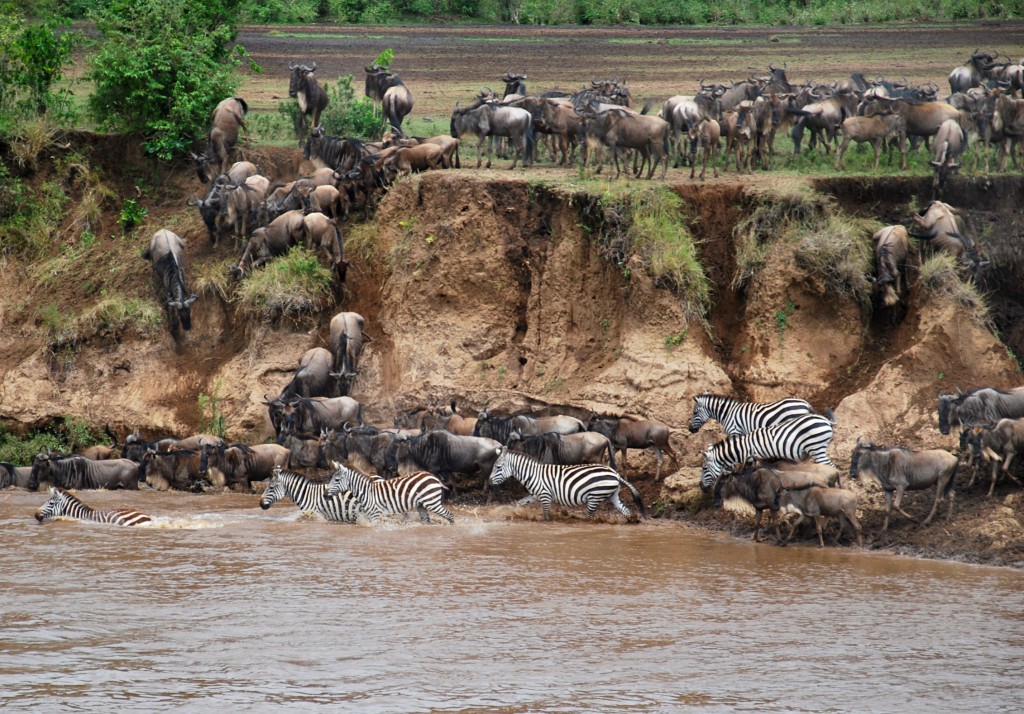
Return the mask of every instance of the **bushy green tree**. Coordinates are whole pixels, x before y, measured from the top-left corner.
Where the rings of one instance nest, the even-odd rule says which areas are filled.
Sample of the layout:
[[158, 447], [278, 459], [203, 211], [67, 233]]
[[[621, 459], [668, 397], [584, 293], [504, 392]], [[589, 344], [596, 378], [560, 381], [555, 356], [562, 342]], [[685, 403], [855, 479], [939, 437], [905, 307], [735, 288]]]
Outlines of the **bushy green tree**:
[[243, 48], [234, 44], [240, 0], [179, 0], [173, 3], [162, 0], [113, 0], [94, 15], [97, 27], [104, 37], [100, 50], [92, 59], [89, 76], [95, 83], [95, 90], [89, 99], [89, 109], [102, 128], [116, 131], [142, 133], [147, 151], [165, 159], [188, 150], [194, 138], [207, 133], [210, 114], [219, 101], [232, 95], [237, 85], [234, 69], [246, 55]]

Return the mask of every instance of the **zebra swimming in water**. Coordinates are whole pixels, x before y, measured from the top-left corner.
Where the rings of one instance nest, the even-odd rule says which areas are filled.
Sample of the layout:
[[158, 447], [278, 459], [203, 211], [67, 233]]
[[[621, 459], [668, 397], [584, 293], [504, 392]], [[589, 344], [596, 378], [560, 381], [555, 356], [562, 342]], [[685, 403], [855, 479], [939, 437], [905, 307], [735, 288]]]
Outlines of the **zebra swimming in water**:
[[632, 514], [628, 507], [623, 504], [619, 496], [620, 487], [624, 485], [629, 489], [641, 515], [646, 515], [639, 491], [613, 468], [600, 464], [562, 465], [544, 464], [525, 454], [513, 452], [506, 448], [502, 448], [490, 475], [490, 482], [497, 487], [509, 477], [517, 478], [532, 495], [519, 501], [517, 506], [540, 500], [545, 520], [550, 520], [550, 509], [552, 502], [567, 506], [587, 505], [586, 518], [592, 518], [601, 504], [610, 499], [613, 506], [628, 519]]
[[329, 521], [355, 523], [360, 510], [358, 502], [350, 491], [339, 492], [335, 497], [328, 496], [328, 484], [315, 482], [299, 474], [283, 471], [276, 465], [273, 474], [266, 487], [259, 504], [261, 509], [266, 510], [282, 498], [290, 498], [302, 512], [318, 515]]
[[730, 436], [706, 448], [701, 472], [700, 487], [705, 492], [711, 491], [719, 477], [754, 460], [778, 460], [801, 461], [808, 456], [816, 463], [834, 466], [827, 453], [837, 423], [831, 410], [825, 410], [826, 416], [810, 414], [739, 436]]
[[88, 506], [71, 493], [59, 487], [51, 487], [50, 491], [51, 495], [49, 500], [36, 511], [35, 517], [39, 523], [51, 521], [57, 518], [63, 518], [127, 526], [133, 526], [152, 522], [151, 517], [138, 511], [128, 509], [111, 511], [97, 510]]
[[430, 523], [430, 511], [454, 524], [454, 516], [442, 503], [443, 494], [447, 489], [438, 477], [426, 471], [420, 471], [386, 480], [370, 476], [359, 471], [348, 468], [335, 461], [331, 464], [336, 470], [329, 484], [327, 495], [332, 496], [343, 491], [350, 491], [363, 511], [373, 523], [378, 523], [381, 517], [388, 514], [404, 514], [417, 509], [422, 523]]
[[713, 420], [720, 422], [728, 436], [742, 435], [798, 417], [815, 413], [809, 402], [802, 399], [790, 398], [770, 403], [747, 403], [731, 397], [708, 394], [694, 396], [694, 406], [689, 428], [690, 433], [697, 433], [706, 422]]

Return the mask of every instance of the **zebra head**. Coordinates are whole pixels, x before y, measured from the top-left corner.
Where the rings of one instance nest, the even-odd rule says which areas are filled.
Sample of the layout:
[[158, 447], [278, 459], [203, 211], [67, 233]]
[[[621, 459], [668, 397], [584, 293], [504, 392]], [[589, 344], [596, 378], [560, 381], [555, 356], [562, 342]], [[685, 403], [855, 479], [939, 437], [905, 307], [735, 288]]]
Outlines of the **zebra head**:
[[701, 471], [700, 484], [701, 490], [706, 493], [712, 490], [713, 486], [724, 470], [713, 444], [704, 451], [704, 460]]
[[331, 461], [332, 467], [336, 470], [329, 484], [326, 494], [326, 498], [333, 498], [343, 491], [351, 491], [352, 473], [337, 461]]
[[273, 504], [285, 497], [284, 481], [280, 466], [275, 466], [272, 477], [268, 482], [259, 504], [261, 509], [266, 510], [270, 508]]
[[65, 504], [64, 492], [56, 487], [51, 487], [50, 492], [51, 496], [35, 513], [35, 518], [40, 524], [51, 520], [63, 514], [63, 508]]
[[493, 465], [489, 480], [493, 486], [497, 486], [504, 482], [508, 477], [512, 475], [507, 463], [507, 457], [510, 452], [507, 447], [498, 447], [498, 457]]
[[705, 423], [712, 418], [707, 407], [707, 400], [705, 395], [699, 395], [694, 397], [694, 406], [689, 428], [690, 433], [697, 433]]

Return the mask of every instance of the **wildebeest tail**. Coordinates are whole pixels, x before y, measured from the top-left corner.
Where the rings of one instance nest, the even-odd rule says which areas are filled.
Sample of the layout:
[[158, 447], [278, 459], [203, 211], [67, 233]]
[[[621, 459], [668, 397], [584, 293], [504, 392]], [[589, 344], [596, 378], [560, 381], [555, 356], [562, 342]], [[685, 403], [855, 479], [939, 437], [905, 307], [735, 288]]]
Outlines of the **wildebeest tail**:
[[830, 423], [834, 426], [838, 424], [838, 420], [834, 412], [831, 408], [826, 408], [822, 411], [821, 415], [828, 419]]
[[630, 491], [641, 516], [646, 518], [647, 514], [639, 492], [632, 484], [619, 474], [619, 481], [626, 486]]
[[459, 145], [457, 142], [454, 153], [455, 159], [455, 168], [461, 168], [460, 154], [459, 151]]
[[610, 468], [617, 471], [617, 467], [615, 461], [614, 452], [615, 450], [611, 442], [611, 440], [606, 438], [606, 446], [608, 454], [609, 464]]
[[243, 98], [239, 97], [234, 97], [234, 100], [238, 102], [242, 108], [243, 116], [247, 114], [248, 110], [248, 106], [246, 102]]
[[640, 113], [642, 115], [646, 115], [657, 101], [653, 98], [649, 98], [651, 99], [646, 100], [644, 104]]

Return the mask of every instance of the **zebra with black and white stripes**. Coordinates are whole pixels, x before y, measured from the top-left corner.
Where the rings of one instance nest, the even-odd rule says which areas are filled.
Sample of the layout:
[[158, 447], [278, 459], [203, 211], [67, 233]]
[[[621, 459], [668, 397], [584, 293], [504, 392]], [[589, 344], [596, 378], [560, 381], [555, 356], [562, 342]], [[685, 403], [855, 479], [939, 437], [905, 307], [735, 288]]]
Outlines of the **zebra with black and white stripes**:
[[719, 477], [754, 460], [770, 461], [777, 460], [801, 461], [809, 456], [815, 462], [835, 466], [826, 453], [832, 439], [836, 421], [830, 409], [826, 411], [826, 416], [815, 414], [805, 415], [782, 423], [756, 430], [748, 434], [728, 437], [706, 448], [701, 472], [700, 485], [703, 491], [708, 492], [712, 490]]
[[439, 515], [450, 523], [454, 523], [454, 516], [442, 503], [443, 494], [447, 489], [438, 477], [426, 471], [419, 471], [390, 479], [380, 479], [346, 467], [337, 462], [331, 462], [336, 471], [327, 489], [327, 496], [332, 497], [343, 491], [350, 491], [361, 509], [374, 524], [384, 516], [390, 514], [406, 514], [413, 510], [418, 511], [422, 523], [431, 523], [429, 513]]
[[127, 526], [133, 526], [152, 522], [151, 517], [138, 511], [129, 509], [108, 511], [93, 509], [84, 503], [71, 493], [59, 487], [50, 487], [50, 499], [36, 511], [35, 518], [40, 523], [51, 521], [58, 518], [69, 519]]
[[586, 518], [592, 518], [601, 504], [610, 499], [613, 506], [628, 519], [632, 514], [628, 507], [623, 504], [619, 496], [620, 487], [625, 485], [630, 491], [641, 515], [646, 515], [639, 491], [614, 469], [602, 464], [563, 465], [545, 464], [525, 454], [510, 451], [507, 447], [503, 447], [492, 469], [490, 481], [495, 487], [511, 477], [520, 481], [531, 495], [519, 501], [517, 506], [539, 500], [543, 508], [544, 520], [550, 520], [550, 508], [553, 502], [566, 506], [587, 505]]
[[268, 482], [259, 504], [261, 509], [267, 510], [276, 502], [285, 498], [291, 499], [302, 512], [319, 516], [328, 521], [350, 523], [355, 523], [360, 512], [358, 501], [350, 491], [342, 491], [333, 497], [328, 495], [328, 484], [316, 482], [302, 475], [285, 471], [276, 465], [272, 477]]
[[694, 407], [689, 426], [690, 433], [697, 433], [706, 422], [713, 420], [720, 422], [728, 436], [741, 435], [805, 415], [814, 414], [814, 410], [808, 402], [802, 399], [789, 398], [770, 403], [751, 403], [724, 396], [708, 394], [694, 396]]

